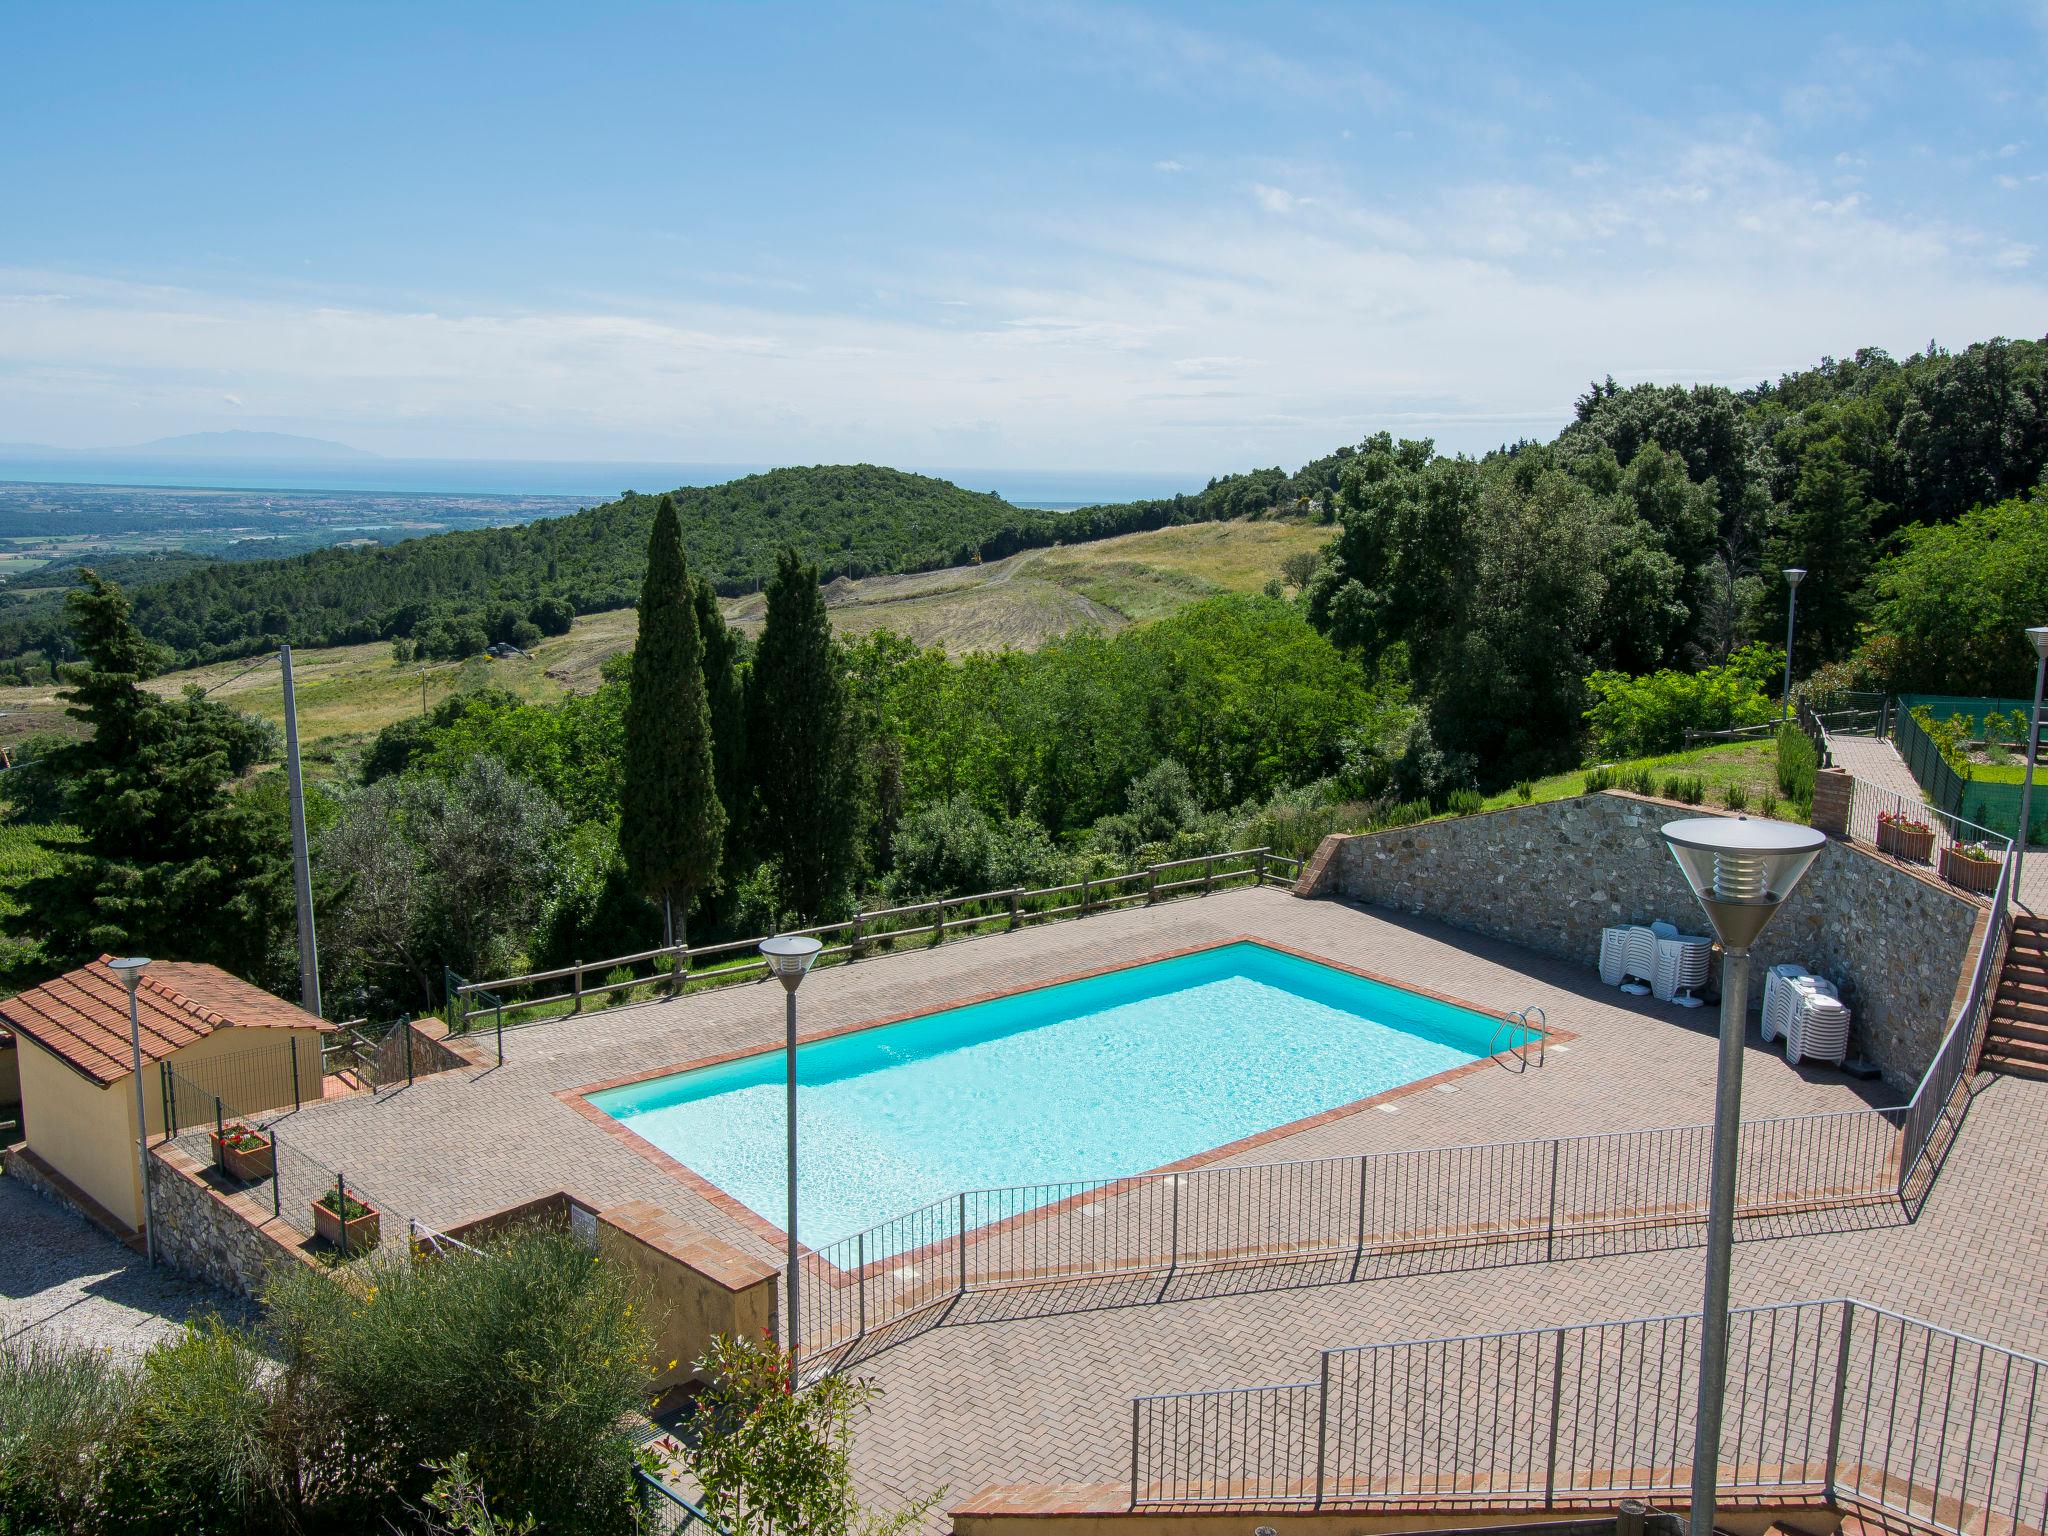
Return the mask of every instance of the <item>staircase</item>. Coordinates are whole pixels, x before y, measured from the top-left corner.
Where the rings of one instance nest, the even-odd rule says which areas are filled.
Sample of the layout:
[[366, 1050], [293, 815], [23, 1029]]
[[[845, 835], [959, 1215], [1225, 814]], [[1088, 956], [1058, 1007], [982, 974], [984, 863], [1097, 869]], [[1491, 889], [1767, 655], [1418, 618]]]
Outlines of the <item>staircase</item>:
[[2048, 918], [2014, 912], [2009, 946], [2000, 970], [1980, 1060], [1980, 1067], [2022, 1077], [2048, 1081]]

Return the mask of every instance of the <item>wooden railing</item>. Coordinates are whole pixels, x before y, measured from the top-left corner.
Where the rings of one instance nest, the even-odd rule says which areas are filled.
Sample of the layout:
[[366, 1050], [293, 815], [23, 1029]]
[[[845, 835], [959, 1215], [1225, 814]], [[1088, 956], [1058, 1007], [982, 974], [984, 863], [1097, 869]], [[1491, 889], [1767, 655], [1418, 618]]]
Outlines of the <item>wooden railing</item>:
[[[846, 920], [791, 931], [822, 940], [819, 964], [846, 963], [910, 946], [929, 947], [959, 934], [1008, 931], [1039, 923], [1211, 892], [1231, 886], [1293, 886], [1302, 864], [1261, 846], [1148, 864], [1130, 872], [1033, 889], [1013, 888], [858, 912]], [[666, 946], [615, 957], [482, 981], [452, 981], [448, 1023], [456, 1033], [483, 1027], [509, 1029], [579, 1014], [591, 1007], [677, 995], [708, 986], [758, 979], [767, 973], [757, 951], [765, 935], [696, 946]]]

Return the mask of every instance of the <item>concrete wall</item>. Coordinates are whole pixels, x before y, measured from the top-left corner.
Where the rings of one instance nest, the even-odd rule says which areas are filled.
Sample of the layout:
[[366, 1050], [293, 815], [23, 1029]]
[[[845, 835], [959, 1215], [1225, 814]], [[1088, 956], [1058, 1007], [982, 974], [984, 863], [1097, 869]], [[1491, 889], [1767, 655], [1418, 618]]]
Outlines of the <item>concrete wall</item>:
[[132, 1231], [140, 1228], [141, 1208], [132, 1087], [126, 1077], [113, 1086], [102, 1087], [29, 1038], [21, 1036], [21, 1076], [28, 1145], [41, 1159], [64, 1175], [117, 1221]]
[[678, 1385], [695, 1377], [693, 1365], [716, 1335], [758, 1336], [776, 1327], [779, 1272], [645, 1201], [602, 1210], [598, 1218], [598, 1251], [622, 1265], [646, 1287], [659, 1325], [650, 1376], [657, 1390]]
[[[131, 1078], [103, 1087], [31, 1039], [20, 1037], [23, 1113], [30, 1147], [129, 1228], [139, 1230], [142, 1217], [141, 1181], [136, 1151], [136, 1118]], [[290, 1041], [297, 1040], [302, 1094], [309, 1099], [318, 1093], [319, 1032], [312, 1030], [242, 1030], [222, 1028], [172, 1054], [168, 1061], [181, 1078], [236, 1091], [246, 1102], [227, 1104], [227, 1114], [250, 1113], [293, 1103]], [[144, 1114], [151, 1136], [162, 1134], [164, 1101], [161, 1074], [155, 1065], [144, 1066]], [[190, 1123], [195, 1117], [181, 1105], [180, 1118]]]
[[[1688, 933], [1704, 931], [1705, 920], [1657, 831], [1665, 820], [1713, 813], [1615, 791], [1372, 834], [1329, 838], [1303, 873], [1301, 894], [1331, 896], [1424, 916], [1594, 967], [1604, 926], [1668, 917]], [[1984, 924], [1983, 904], [1859, 847], [1833, 840], [1755, 947], [1757, 973], [1780, 961], [1796, 961], [1836, 982], [1856, 1017], [1852, 1050], [1867, 1053], [1901, 1089], [1916, 1082], [1948, 1027]], [[1761, 982], [1752, 987], [1752, 1006], [1760, 1004]]]

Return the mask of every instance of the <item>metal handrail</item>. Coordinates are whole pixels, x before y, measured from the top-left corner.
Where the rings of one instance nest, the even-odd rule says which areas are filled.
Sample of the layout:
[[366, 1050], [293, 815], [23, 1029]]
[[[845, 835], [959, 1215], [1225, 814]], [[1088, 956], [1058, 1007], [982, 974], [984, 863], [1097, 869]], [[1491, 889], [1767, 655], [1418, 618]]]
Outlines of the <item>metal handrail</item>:
[[635, 1475], [643, 1514], [654, 1530], [672, 1536], [699, 1525], [718, 1536], [727, 1536], [725, 1529], [700, 1507], [643, 1468], [635, 1467]]
[[[1526, 1053], [1528, 1045], [1533, 1042], [1537, 1048], [1536, 1066], [1541, 1067], [1546, 1059], [1545, 1041], [1547, 1016], [1539, 1005], [1532, 1004], [1522, 1009], [1513, 1010], [1498, 1022], [1489, 1041], [1488, 1058], [1497, 1060], [1504, 1054], [1512, 1054], [1519, 1064], [1513, 1071], [1526, 1071], [1529, 1065]], [[1519, 1032], [1511, 1034], [1511, 1041], [1505, 1053], [1498, 1048], [1503, 1032]], [[1532, 1023], [1528, 1016], [1533, 1013], [1538, 1022]]]
[[[1678, 1490], [1690, 1479], [1689, 1418], [1697, 1374], [1698, 1313], [1324, 1349], [1314, 1381], [1134, 1397], [1131, 1408], [1131, 1507], [1396, 1506], [1442, 1502], [1554, 1504], [1559, 1494], [1609, 1496]], [[1961, 1536], [1989, 1536], [2023, 1527], [2048, 1509], [2048, 1405], [2041, 1401], [2048, 1361], [1851, 1297], [1730, 1309], [1731, 1330], [1745, 1341], [1735, 1357], [1719, 1454], [1724, 1487], [1810, 1492], [1834, 1504]]]

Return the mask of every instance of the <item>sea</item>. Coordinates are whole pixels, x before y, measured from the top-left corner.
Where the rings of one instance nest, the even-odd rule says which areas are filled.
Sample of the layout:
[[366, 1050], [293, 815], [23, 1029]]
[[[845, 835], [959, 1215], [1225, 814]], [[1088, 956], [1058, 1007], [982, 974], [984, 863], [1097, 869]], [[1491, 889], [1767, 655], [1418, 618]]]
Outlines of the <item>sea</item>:
[[[201, 489], [473, 495], [567, 496], [601, 503], [626, 490], [653, 491], [718, 484], [778, 466], [756, 463], [696, 463], [365, 458], [325, 462], [84, 455], [14, 456], [0, 451], [0, 482]], [[1059, 510], [1196, 492], [1208, 482], [1205, 474], [1156, 471], [1082, 471], [902, 465], [896, 467], [948, 480], [967, 489], [998, 494], [1015, 505]]]

